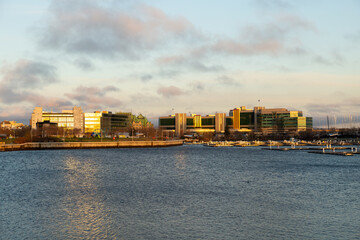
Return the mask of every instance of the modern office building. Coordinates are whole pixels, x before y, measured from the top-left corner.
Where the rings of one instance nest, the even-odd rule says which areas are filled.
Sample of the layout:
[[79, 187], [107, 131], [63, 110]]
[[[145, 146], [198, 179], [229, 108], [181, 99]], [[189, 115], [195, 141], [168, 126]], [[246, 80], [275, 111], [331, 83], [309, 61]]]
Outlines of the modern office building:
[[262, 108], [255, 110], [256, 121], [254, 123], [255, 131], [268, 133], [275, 132], [293, 132], [304, 131], [308, 129], [312, 129], [312, 117], [304, 117], [302, 111], [290, 111], [284, 108], [280, 108], [268, 109]]
[[106, 111], [98, 111], [91, 113], [84, 113], [81, 108], [76, 106], [71, 110], [63, 110], [60, 112], [52, 112], [43, 111], [43, 107], [35, 107], [31, 117], [30, 124], [33, 130], [37, 128], [37, 126], [43, 126], [37, 123], [47, 123], [56, 124], [58, 127], [66, 129], [78, 130], [79, 135], [83, 135], [85, 133], [95, 133], [100, 134], [100, 132], [106, 135], [116, 131], [124, 131], [131, 123], [131, 113], [123, 113], [121, 112], [113, 114], [112, 112]]
[[122, 112], [114, 113], [107, 111], [96, 111], [92, 113], [85, 113], [85, 133], [91, 133], [100, 134], [102, 129], [102, 134], [107, 135], [111, 133], [121, 132], [126, 131], [131, 124], [131, 113]]
[[256, 107], [252, 110], [253, 109], [246, 109], [245, 107], [241, 107], [230, 110], [229, 114], [233, 119], [234, 125], [233, 129], [248, 129], [257, 132], [267, 133], [276, 132], [280, 133], [283, 132], [292, 132], [303, 131], [308, 129], [312, 129], [312, 117], [304, 117], [302, 111], [290, 111], [284, 108], [275, 108], [267, 109], [264, 107]]
[[81, 108], [82, 107], [76, 107], [76, 106], [71, 110], [63, 110], [60, 112], [52, 112], [43, 111], [43, 107], [35, 107], [31, 117], [30, 124], [32, 129], [36, 129], [37, 127], [36, 123], [41, 122], [47, 122], [56, 123], [58, 127], [64, 128], [67, 129], [78, 129], [81, 134], [84, 130], [84, 114]]
[[124, 132], [125, 131], [131, 126], [131, 115], [133, 114], [126, 112], [119, 112], [115, 113], [109, 112], [103, 112], [101, 120], [101, 126], [103, 130], [106, 135], [112, 133]]
[[264, 107], [256, 107], [253, 109], [248, 109], [243, 106], [242, 107], [233, 109], [229, 111], [229, 117], [224, 113], [217, 113], [214, 115], [203, 116], [194, 114], [188, 116], [184, 113], [178, 113], [174, 115], [159, 118], [159, 126], [162, 131], [175, 133], [176, 136], [182, 136], [185, 134], [209, 132], [218, 133], [223, 133], [227, 130], [231, 132], [242, 132], [271, 133], [283, 133], [304, 131], [308, 129], [312, 129], [312, 117], [304, 117], [302, 111], [290, 111], [284, 108], [277, 108], [267, 109]]
[[226, 125], [226, 113], [216, 113], [215, 115], [211, 115], [203, 116], [195, 114], [191, 114], [190, 116], [187, 116], [186, 113], [177, 113], [177, 114], [169, 116], [159, 118], [159, 126], [162, 131], [166, 132], [173, 133], [177, 136], [183, 136], [184, 134], [203, 133], [207, 132], [218, 133], [224, 133]]

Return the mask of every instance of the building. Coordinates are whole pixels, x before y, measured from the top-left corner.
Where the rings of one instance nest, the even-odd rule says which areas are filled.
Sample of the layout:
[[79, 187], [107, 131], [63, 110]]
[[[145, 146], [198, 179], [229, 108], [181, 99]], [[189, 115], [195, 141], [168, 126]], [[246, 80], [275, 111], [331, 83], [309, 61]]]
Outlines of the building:
[[71, 110], [63, 110], [60, 112], [55, 112], [49, 111], [51, 112], [43, 111], [43, 107], [35, 107], [31, 117], [30, 124], [32, 129], [37, 129], [38, 126], [43, 126], [36, 123], [46, 123], [49, 124], [50, 122], [53, 127], [55, 123], [57, 127], [67, 130], [76, 130], [78, 135], [82, 135], [84, 132], [84, 114], [81, 107], [75, 107]]
[[84, 119], [85, 133], [87, 133], [94, 134], [92, 133], [100, 134], [101, 124], [101, 120], [102, 114], [100, 111], [96, 111], [92, 113], [84, 113]]
[[31, 117], [30, 124], [32, 128], [36, 130], [37, 126], [43, 126], [36, 123], [44, 123], [48, 124], [51, 123], [52, 128], [55, 123], [57, 127], [62, 128], [68, 130], [78, 130], [77, 134], [82, 135], [85, 133], [94, 134], [92, 133], [98, 134], [103, 133], [101, 134], [107, 135], [117, 131], [122, 131], [130, 126], [131, 118], [131, 113], [127, 113], [119, 112], [114, 114], [108, 111], [96, 111], [92, 113], [84, 113], [81, 108], [76, 106], [71, 110], [63, 110], [60, 112], [51, 112], [43, 111], [43, 107], [35, 107]]
[[233, 129], [242, 131], [246, 130], [250, 130], [255, 132], [268, 133], [282, 133], [304, 131], [308, 129], [312, 129], [312, 117], [304, 117], [302, 111], [290, 111], [284, 108], [275, 108], [267, 109], [264, 107], [256, 107], [252, 110], [253, 109], [246, 109], [245, 107], [241, 107], [230, 110], [229, 114], [233, 119]]
[[0, 128], [9, 129], [15, 129], [24, 127], [24, 124], [22, 123], [18, 123], [15, 121], [10, 121], [4, 120], [6, 121], [2, 121], [0, 124]]
[[131, 113], [122, 112], [114, 113], [107, 111], [96, 111], [92, 113], [85, 113], [85, 133], [92, 134], [101, 134], [108, 135], [113, 133], [122, 132], [126, 131], [131, 124]]
[[39, 122], [43, 122], [47, 121], [53, 123], [57, 123], [57, 126], [62, 128], [71, 129], [79, 129], [82, 133], [84, 130], [84, 114], [81, 108], [82, 107], [76, 107], [76, 106], [71, 110], [63, 110], [60, 112], [52, 112], [43, 111], [43, 107], [35, 107], [31, 117], [30, 124], [33, 129], [36, 129], [36, 123]]
[[106, 135], [110, 134], [114, 134], [126, 131], [131, 125], [131, 118], [132, 114], [128, 112], [119, 112], [115, 113], [109, 112], [103, 112], [102, 114], [101, 123], [101, 127]]
[[196, 134], [211, 133], [224, 133], [226, 125], [226, 113], [217, 113], [214, 115], [209, 115], [203, 116], [195, 114], [188, 116], [184, 113], [177, 113], [177, 114], [159, 118], [159, 126], [162, 131], [166, 133], [173, 133], [179, 137], [183, 136], [186, 134], [191, 134], [198, 133]]
[[282, 133], [295, 132], [304, 131], [308, 129], [312, 129], [312, 118], [308, 117], [304, 117], [302, 111], [290, 111], [284, 108], [268, 109], [262, 108], [255, 111], [256, 120], [254, 123], [255, 128], [254, 130], [258, 132], [269, 133], [277, 132]]
[[255, 120], [255, 116], [256, 118], [255, 112], [257, 108], [254, 108], [254, 110], [250, 109], [246, 109], [246, 108], [247, 107], [243, 106], [242, 107], [233, 109], [229, 111], [228, 123], [232, 123], [229, 127], [237, 131], [241, 131], [254, 130], [255, 126], [254, 127]]
[[58, 128], [58, 124], [56, 123], [52, 123], [48, 120], [46, 120], [42, 122], [37, 122], [36, 125], [36, 134], [39, 136], [44, 137], [57, 136], [59, 135]]
[[194, 114], [188, 116], [184, 113], [178, 113], [174, 115], [159, 118], [159, 127], [164, 132], [173, 133], [179, 137], [184, 136], [184, 134], [201, 133], [208, 132], [218, 134], [224, 133], [228, 130], [230, 132], [252, 132], [265, 134], [270, 133], [286, 133], [304, 131], [312, 128], [312, 117], [304, 117], [302, 111], [290, 111], [284, 108], [275, 108], [267, 109], [264, 107], [256, 107], [253, 109], [247, 109], [244, 105], [243, 107], [231, 109], [228, 116], [224, 113], [217, 113], [214, 115], [203, 116]]
[[33, 129], [36, 129], [36, 123], [39, 122], [45, 122], [57, 123], [57, 126], [62, 128], [71, 129], [78, 129], [82, 131], [80, 132], [83, 132], [84, 126], [84, 114], [81, 108], [82, 107], [76, 107], [76, 106], [71, 110], [63, 110], [60, 112], [52, 112], [43, 111], [42, 107], [35, 107], [31, 117], [30, 124]]

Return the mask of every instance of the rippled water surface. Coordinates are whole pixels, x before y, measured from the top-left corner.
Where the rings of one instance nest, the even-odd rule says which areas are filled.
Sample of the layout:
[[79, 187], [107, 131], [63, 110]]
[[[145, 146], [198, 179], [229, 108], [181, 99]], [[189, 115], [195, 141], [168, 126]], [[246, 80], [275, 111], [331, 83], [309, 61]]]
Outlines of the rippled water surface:
[[360, 239], [360, 155], [345, 157], [311, 154], [304, 152], [291, 152], [265, 151], [260, 148], [212, 148], [200, 146], [182, 146], [169, 148], [64, 150], [9, 152], [0, 153], [0, 239]]

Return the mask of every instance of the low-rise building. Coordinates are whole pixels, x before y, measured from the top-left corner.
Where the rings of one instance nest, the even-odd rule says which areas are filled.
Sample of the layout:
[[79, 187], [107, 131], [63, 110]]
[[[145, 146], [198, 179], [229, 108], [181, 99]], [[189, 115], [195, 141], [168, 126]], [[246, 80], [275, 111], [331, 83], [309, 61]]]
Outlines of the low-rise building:
[[124, 112], [120, 112], [114, 113], [107, 111], [96, 111], [92, 113], [85, 113], [85, 133], [96, 134], [101, 134], [108, 135], [114, 133], [120, 132], [124, 132], [131, 124], [131, 113]]
[[24, 127], [24, 124], [22, 123], [18, 123], [15, 121], [10, 121], [4, 120], [6, 121], [2, 121], [0, 124], [0, 128], [9, 129], [15, 129]]
[[84, 114], [81, 108], [82, 107], [76, 107], [76, 106], [71, 110], [62, 110], [61, 112], [43, 111], [43, 107], [35, 107], [31, 117], [30, 124], [32, 129], [36, 129], [37, 127], [37, 123], [40, 122], [45, 122], [56, 123], [58, 128], [59, 127], [66, 129], [78, 129], [79, 132], [82, 133], [84, 132]]
[[50, 123], [53, 127], [55, 123], [58, 128], [62, 128], [66, 130], [75, 130], [76, 135], [82, 135], [86, 133], [95, 134], [100, 134], [108, 135], [114, 132], [118, 131], [120, 132], [130, 126], [131, 120], [131, 113], [121, 112], [114, 113], [107, 111], [96, 111], [92, 113], [84, 113], [81, 108], [76, 106], [71, 110], [62, 110], [61, 112], [43, 111], [43, 107], [35, 107], [31, 117], [30, 124], [32, 129], [36, 129], [40, 125], [36, 123]]
[[184, 113], [177, 113], [177, 114], [159, 118], [159, 127], [164, 132], [171, 132], [179, 137], [185, 134], [210, 132], [217, 134], [225, 133], [225, 131], [236, 132], [253, 132], [266, 134], [269, 133], [284, 133], [304, 131], [308, 129], [312, 129], [312, 117], [304, 117], [302, 111], [290, 111], [284, 108], [275, 108], [267, 109], [264, 107], [256, 107], [253, 109], [248, 109], [242, 105], [242, 107], [233, 109], [229, 111], [229, 117], [224, 113], [217, 113], [214, 115], [208, 115], [204, 116], [193, 114], [188, 116]]

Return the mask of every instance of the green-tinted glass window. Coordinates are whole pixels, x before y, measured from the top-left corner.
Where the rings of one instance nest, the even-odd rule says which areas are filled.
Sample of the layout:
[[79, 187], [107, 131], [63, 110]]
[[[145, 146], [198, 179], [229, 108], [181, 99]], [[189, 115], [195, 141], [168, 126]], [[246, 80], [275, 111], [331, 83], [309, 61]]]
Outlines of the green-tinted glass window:
[[233, 118], [229, 117], [227, 118], [226, 119], [226, 125], [228, 126], [229, 125], [233, 125]]
[[187, 118], [187, 121], [186, 119], [187, 126], [193, 126], [194, 124], [194, 119], [192, 118]]
[[202, 120], [202, 126], [205, 125], [215, 125], [215, 118], [204, 118], [200, 119]]
[[159, 125], [162, 126], [174, 126], [175, 124], [175, 118], [166, 118], [164, 119], [159, 119]]
[[250, 125], [254, 124], [254, 113], [252, 112], [248, 112], [250, 113], [240, 113], [240, 125]]

